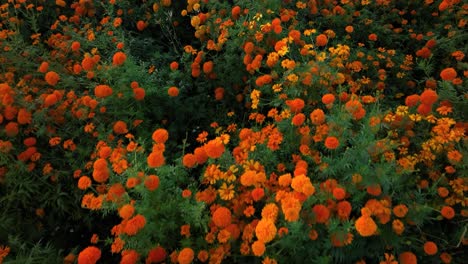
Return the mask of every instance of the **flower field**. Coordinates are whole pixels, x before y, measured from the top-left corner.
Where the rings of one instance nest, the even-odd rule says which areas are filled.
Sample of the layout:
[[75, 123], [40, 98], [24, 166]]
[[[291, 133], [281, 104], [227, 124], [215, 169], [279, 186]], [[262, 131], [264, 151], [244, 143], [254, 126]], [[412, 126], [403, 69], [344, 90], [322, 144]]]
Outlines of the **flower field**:
[[0, 263], [92, 263], [264, 263], [378, 263], [382, 264], [465, 263], [468, 253], [468, 136], [468, 60], [468, 4], [458, 0], [114, 0], [4, 0], [0, 7]]

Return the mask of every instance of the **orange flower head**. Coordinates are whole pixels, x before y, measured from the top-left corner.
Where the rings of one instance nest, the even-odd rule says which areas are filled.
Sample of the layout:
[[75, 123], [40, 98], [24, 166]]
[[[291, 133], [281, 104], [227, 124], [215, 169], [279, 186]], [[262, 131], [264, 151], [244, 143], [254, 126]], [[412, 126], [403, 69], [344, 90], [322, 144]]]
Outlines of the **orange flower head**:
[[179, 94], [179, 89], [177, 87], [173, 86], [169, 88], [167, 92], [169, 96], [173, 97], [177, 97]]
[[373, 219], [369, 216], [367, 216], [363, 215], [357, 219], [355, 223], [355, 227], [357, 231], [360, 235], [364, 237], [371, 236], [377, 231], [377, 226]]
[[118, 120], [120, 121], [115, 122], [113, 128], [114, 133], [119, 135], [120, 134], [124, 134], [128, 132], [127, 125], [125, 122]]
[[125, 53], [120, 51], [119, 51], [114, 54], [112, 62], [114, 66], [118, 66], [122, 65], [126, 61], [127, 57]]
[[130, 219], [133, 215], [135, 211], [135, 210], [134, 206], [130, 204], [126, 204], [121, 207], [118, 212], [120, 217], [123, 219]]
[[450, 220], [450, 219], [454, 218], [455, 214], [455, 212], [453, 208], [449, 206], [443, 206], [441, 210], [441, 215], [445, 218]]
[[193, 249], [189, 248], [185, 248], [181, 250], [178, 255], [177, 260], [179, 264], [188, 264], [192, 263], [192, 262], [194, 258], [194, 253]]
[[453, 68], [445, 68], [445, 69], [441, 71], [440, 76], [442, 80], [447, 81], [452, 81], [457, 77], [457, 73], [455, 69]]
[[149, 191], [153, 191], [157, 189], [159, 186], [160, 180], [158, 176], [156, 175], [148, 175], [150, 176], [146, 177], [144, 184]]
[[263, 255], [265, 253], [266, 247], [264, 242], [260, 241], [255, 241], [252, 245], [252, 251], [254, 255], [259, 257]]
[[330, 94], [326, 94], [322, 96], [322, 103], [327, 104], [325, 105], [331, 104], [335, 101], [335, 97], [334, 95], [329, 93]]
[[320, 46], [325, 46], [328, 42], [328, 38], [325, 34], [321, 34], [316, 37], [316, 41], [315, 42], [317, 46], [322, 47]]
[[152, 135], [152, 138], [156, 143], [163, 144], [168, 140], [169, 135], [167, 130], [165, 129], [162, 128], [155, 130]]
[[231, 212], [228, 208], [224, 207], [218, 207], [213, 214], [212, 218], [215, 225], [221, 228], [224, 228], [231, 224], [232, 218]]
[[267, 243], [271, 241], [276, 237], [277, 229], [272, 219], [266, 218], [267, 219], [264, 218], [259, 221], [255, 229], [255, 233], [259, 241], [264, 242], [262, 243]]
[[321, 204], [316, 204], [312, 209], [315, 215], [315, 219], [317, 223], [326, 223], [328, 220], [330, 216], [330, 210], [325, 206]]
[[400, 254], [399, 257], [400, 264], [417, 264], [417, 258], [415, 254], [411, 252], [407, 251]]
[[325, 147], [331, 150], [338, 148], [339, 144], [339, 140], [335, 137], [334, 136], [330, 136], [325, 139]]
[[78, 264], [95, 264], [101, 257], [101, 250], [98, 248], [94, 246], [89, 246], [81, 251], [78, 256]]
[[99, 98], [104, 98], [109, 96], [112, 95], [113, 91], [111, 87], [107, 85], [97, 85], [94, 90], [95, 96]]
[[423, 247], [424, 251], [427, 255], [435, 255], [437, 253], [438, 249], [437, 245], [434, 242], [430, 241], [426, 241]]
[[304, 108], [305, 104], [304, 100], [300, 99], [301, 98], [297, 98], [295, 99], [286, 101], [286, 105], [288, 105], [291, 110], [291, 112], [296, 113], [300, 112], [303, 108]]
[[434, 104], [438, 99], [438, 95], [437, 94], [434, 90], [430, 89], [426, 89], [420, 96], [420, 99], [423, 104], [430, 105]]
[[53, 71], [48, 71], [45, 76], [45, 80], [49, 85], [54, 86], [57, 84], [60, 79], [60, 77], [57, 73]]

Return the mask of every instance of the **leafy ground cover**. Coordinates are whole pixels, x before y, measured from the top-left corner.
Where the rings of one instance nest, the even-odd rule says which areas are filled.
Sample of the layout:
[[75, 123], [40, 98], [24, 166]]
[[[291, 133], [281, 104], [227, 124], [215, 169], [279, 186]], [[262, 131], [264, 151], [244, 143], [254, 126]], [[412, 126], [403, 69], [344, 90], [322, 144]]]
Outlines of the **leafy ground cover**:
[[0, 263], [291, 263], [464, 263], [468, 241], [467, 206], [467, 85], [468, 66], [466, 59], [468, 36], [466, 29], [468, 5], [459, 0], [313, 0], [203, 1], [139, 0], [55, 0], [7, 0], [0, 7]]

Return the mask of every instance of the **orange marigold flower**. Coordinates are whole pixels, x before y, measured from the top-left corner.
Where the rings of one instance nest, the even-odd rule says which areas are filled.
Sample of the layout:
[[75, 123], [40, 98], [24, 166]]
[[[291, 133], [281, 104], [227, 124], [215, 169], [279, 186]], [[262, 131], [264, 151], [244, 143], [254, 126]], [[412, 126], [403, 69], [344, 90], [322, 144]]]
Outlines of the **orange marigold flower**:
[[165, 159], [162, 153], [160, 152], [153, 152], [149, 154], [147, 158], [147, 163], [149, 167], [153, 168], [162, 166], [165, 162]]
[[71, 50], [76, 52], [77, 50], [78, 52], [81, 46], [80, 42], [76, 41], [73, 41], [71, 44]]
[[125, 250], [121, 252], [122, 257], [120, 263], [121, 264], [133, 264], [137, 263], [137, 262], [140, 257], [136, 250]]
[[101, 250], [98, 248], [94, 246], [89, 246], [81, 251], [78, 256], [78, 264], [95, 264], [101, 257]]
[[367, 193], [369, 193], [371, 195], [375, 196], [379, 196], [382, 192], [381, 186], [379, 184], [375, 184], [375, 185], [368, 186], [366, 189]]
[[135, 210], [134, 206], [130, 204], [125, 204], [127, 205], [123, 205], [118, 211], [120, 217], [125, 220], [128, 219], [130, 219], [133, 215], [135, 211]]
[[92, 183], [90, 178], [87, 176], [84, 176], [80, 177], [80, 178], [78, 182], [78, 188], [82, 190], [85, 190], [90, 187]]
[[45, 80], [49, 85], [54, 86], [57, 84], [60, 79], [60, 77], [57, 73], [53, 71], [48, 71], [45, 76]]
[[315, 215], [315, 219], [317, 223], [326, 223], [328, 220], [330, 216], [330, 210], [325, 206], [321, 204], [316, 204], [312, 209]]
[[455, 212], [453, 208], [449, 206], [443, 206], [441, 210], [441, 215], [445, 218], [450, 220], [450, 219], [454, 218], [455, 214]]
[[255, 241], [252, 245], [252, 251], [255, 256], [259, 256], [259, 257], [263, 255], [266, 249], [265, 243], [261, 241]]
[[44, 106], [47, 107], [53, 105], [58, 102], [59, 99], [57, 95], [55, 94], [50, 94], [46, 96], [44, 100]]
[[143, 88], [139, 87], [138, 87], [134, 89], [133, 90], [134, 98], [138, 101], [140, 101], [144, 99], [146, 94], [145, 90]]
[[174, 61], [170, 63], [170, 69], [173, 71], [177, 70], [179, 66], [179, 64], [175, 61]]
[[197, 163], [197, 158], [194, 154], [190, 153], [184, 155], [182, 162], [185, 167], [190, 168], [194, 167]]
[[185, 248], [181, 250], [178, 255], [177, 260], [179, 264], [188, 264], [192, 263], [192, 262], [194, 258], [194, 251], [190, 248]]
[[167, 130], [162, 128], [158, 128], [160, 129], [155, 130], [152, 135], [152, 139], [157, 143], [164, 144], [168, 139], [169, 135]]
[[408, 211], [407, 205], [401, 204], [394, 207], [393, 210], [394, 215], [400, 218], [401, 218], [405, 217]]
[[330, 94], [326, 94], [322, 96], [322, 103], [327, 104], [325, 105], [331, 104], [335, 101], [335, 97], [334, 95], [329, 93]]
[[213, 65], [214, 65], [212, 61], [208, 61], [204, 63], [202, 67], [204, 73], [207, 74], [211, 73], [213, 70]]
[[120, 51], [118, 51], [113, 55], [113, 59], [112, 61], [114, 66], [118, 66], [122, 65], [126, 61], [127, 57], [125, 53]]
[[38, 72], [45, 73], [47, 72], [49, 65], [49, 63], [45, 61], [43, 62], [42, 62], [38, 69]]
[[154, 175], [148, 175], [150, 176], [146, 177], [144, 184], [148, 190], [152, 191], [156, 190], [159, 186], [160, 180], [158, 176]]
[[352, 208], [351, 203], [347, 201], [339, 201], [337, 205], [337, 212], [338, 216], [341, 220], [345, 220], [349, 218]]
[[372, 33], [368, 36], [369, 41], [370, 40], [373, 41], [377, 41], [377, 37], [378, 38], [376, 34]]
[[440, 254], [440, 258], [442, 262], [442, 263], [447, 264], [452, 262], [452, 256], [446, 252], [444, 252]]
[[99, 98], [104, 98], [109, 96], [112, 95], [113, 91], [111, 87], [107, 85], [97, 85], [94, 90], [95, 96]]
[[213, 139], [215, 140], [211, 140], [206, 144], [204, 146], [205, 151], [208, 157], [211, 158], [215, 159], [221, 157], [225, 150], [225, 147], [221, 140]]
[[371, 236], [377, 231], [377, 226], [373, 219], [369, 216], [363, 215], [357, 219], [355, 223], [355, 227], [357, 231], [360, 235], [364, 237]]
[[438, 249], [437, 245], [434, 242], [430, 241], [426, 241], [423, 247], [424, 251], [427, 255], [435, 255], [437, 253]]
[[338, 148], [339, 144], [339, 140], [335, 137], [334, 136], [330, 136], [325, 139], [325, 147], [332, 150]]
[[170, 87], [167, 91], [168, 95], [172, 97], [177, 97], [179, 94], [179, 89], [177, 87], [174, 86]]
[[231, 212], [228, 208], [224, 207], [218, 207], [213, 214], [212, 218], [215, 225], [221, 228], [224, 228], [231, 224], [232, 218]]
[[317, 36], [315, 41], [316, 45], [320, 47], [321, 46], [325, 46], [328, 42], [328, 38], [325, 34], [321, 34]]
[[157, 263], [162, 262], [166, 259], [167, 255], [167, 254], [166, 250], [162, 247], [161, 246], [157, 246], [157, 247], [150, 250], [146, 259], [146, 263]]
[[258, 223], [255, 229], [255, 233], [259, 241], [264, 242], [262, 243], [267, 243], [271, 241], [276, 237], [277, 229], [272, 219], [266, 218], [265, 219], [261, 219]]
[[113, 126], [113, 130], [115, 134], [124, 134], [128, 132], [127, 125], [125, 122], [118, 120], [120, 121], [115, 122]]
[[147, 23], [145, 21], [139, 20], [136, 25], [136, 26], [139, 31], [143, 31], [147, 26]]
[[430, 89], [426, 89], [420, 96], [420, 99], [423, 104], [430, 105], [434, 104], [438, 99], [438, 95], [437, 94], [434, 90]]
[[411, 107], [416, 106], [419, 102], [420, 100], [420, 96], [416, 94], [411, 95], [407, 96], [405, 100], [405, 104], [406, 106]]
[[442, 80], [447, 81], [452, 81], [457, 77], [457, 73], [455, 69], [450, 67], [451, 68], [445, 68], [445, 69], [441, 71], [440, 76]]
[[296, 126], [301, 126], [304, 122], [306, 118], [306, 117], [303, 113], [299, 113], [295, 115], [292, 119], [292, 124]]
[[411, 252], [407, 251], [400, 254], [399, 257], [400, 264], [417, 264], [417, 258], [415, 254]]
[[338, 200], [343, 200], [345, 198], [346, 194], [346, 190], [344, 188], [338, 187], [336, 188], [334, 188], [332, 193], [335, 199]]
[[130, 219], [126, 223], [123, 230], [124, 233], [130, 236], [136, 235], [146, 224], [146, 218], [142, 215], [139, 214]]
[[296, 113], [300, 112], [303, 108], [304, 108], [305, 104], [304, 100], [300, 99], [301, 98], [297, 98], [295, 99], [286, 101], [286, 105], [288, 105], [291, 110], [291, 112]]
[[325, 114], [322, 109], [315, 109], [310, 113], [310, 117], [312, 124], [317, 125], [319, 125], [325, 122]]

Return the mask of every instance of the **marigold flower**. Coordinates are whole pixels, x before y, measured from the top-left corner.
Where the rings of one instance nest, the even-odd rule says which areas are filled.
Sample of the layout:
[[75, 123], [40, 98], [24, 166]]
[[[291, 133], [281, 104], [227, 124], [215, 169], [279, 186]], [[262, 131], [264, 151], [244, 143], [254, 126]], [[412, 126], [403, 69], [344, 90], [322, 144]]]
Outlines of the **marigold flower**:
[[332, 193], [335, 199], [338, 200], [343, 200], [345, 198], [346, 194], [346, 193], [345, 189], [338, 187], [336, 188], [334, 188]]
[[442, 252], [440, 255], [440, 260], [441, 258], [442, 263], [447, 264], [452, 262], [452, 256], [446, 252]]
[[146, 259], [146, 263], [157, 263], [162, 262], [166, 259], [167, 255], [167, 254], [166, 250], [162, 247], [161, 246], [157, 246], [149, 251]]
[[122, 65], [126, 61], [127, 57], [125, 53], [120, 51], [118, 51], [113, 55], [113, 59], [112, 62], [114, 66], [118, 66]]
[[113, 91], [111, 87], [107, 85], [97, 85], [94, 90], [95, 96], [99, 98], [104, 98], [109, 96], [112, 95]]
[[450, 67], [451, 68], [446, 68], [441, 71], [440, 74], [441, 79], [445, 81], [452, 81], [457, 77], [457, 73], [455, 69]]
[[434, 104], [438, 99], [438, 95], [437, 94], [434, 90], [430, 89], [426, 89], [420, 96], [420, 100], [423, 104], [430, 105]]
[[382, 192], [381, 186], [378, 184], [374, 184], [376, 185], [371, 185], [366, 188], [367, 193], [369, 193], [371, 195], [375, 196], [379, 196]]
[[271, 241], [276, 237], [277, 229], [272, 219], [267, 218], [265, 219], [261, 219], [258, 223], [255, 229], [255, 233], [259, 241], [264, 242], [262, 243], [267, 243]]
[[154, 131], [152, 135], [152, 138], [156, 143], [163, 144], [168, 140], [169, 135], [167, 130], [162, 128], [159, 128]]
[[147, 26], [147, 23], [145, 21], [139, 20], [136, 25], [136, 26], [139, 31], [143, 31]]
[[288, 105], [291, 111], [291, 112], [296, 113], [300, 112], [303, 108], [304, 108], [305, 104], [304, 100], [300, 99], [301, 98], [297, 98], [295, 99], [286, 101], [286, 105]]
[[351, 203], [347, 201], [341, 201], [337, 203], [337, 212], [338, 216], [341, 220], [345, 220], [349, 218], [352, 208]]
[[78, 182], [78, 188], [82, 190], [85, 190], [90, 187], [92, 183], [90, 178], [87, 176], [84, 176], [80, 177], [80, 178]]
[[207, 61], [203, 64], [202, 68], [204, 73], [207, 74], [211, 73], [213, 70], [213, 65], [214, 65], [212, 61]]
[[159, 186], [160, 180], [158, 176], [154, 175], [148, 175], [150, 176], [146, 177], [144, 184], [149, 191], [153, 191], [157, 189]]
[[320, 125], [325, 122], [325, 114], [322, 109], [315, 109], [310, 113], [310, 117], [312, 124], [316, 125]]
[[424, 251], [427, 255], [435, 255], [437, 253], [438, 249], [437, 245], [434, 242], [430, 241], [426, 241], [423, 247]]
[[417, 258], [415, 254], [411, 252], [407, 251], [400, 254], [399, 257], [400, 264], [417, 264]]
[[369, 216], [363, 215], [357, 219], [355, 223], [355, 227], [357, 231], [360, 235], [364, 237], [371, 236], [377, 231], [377, 226], [373, 219]]
[[420, 100], [420, 96], [416, 94], [411, 95], [407, 96], [405, 100], [405, 104], [406, 106], [411, 107], [416, 106], [419, 102]]
[[332, 104], [335, 100], [335, 96], [332, 94], [326, 94], [322, 96], [322, 103], [327, 104], [325, 105]]
[[146, 219], [143, 215], [137, 214], [139, 215], [136, 215], [132, 218], [128, 220], [125, 225], [123, 231], [126, 234], [130, 236], [136, 235], [146, 224]]
[[120, 121], [115, 122], [113, 126], [113, 130], [115, 134], [124, 134], [128, 132], [127, 125], [125, 122], [118, 120]]
[[454, 218], [455, 214], [455, 212], [453, 208], [449, 206], [443, 206], [441, 210], [441, 215], [445, 218], [450, 220], [450, 219]]
[[376, 34], [372, 33], [368, 36], [369, 41], [370, 40], [373, 41], [377, 41], [377, 37], [378, 38]]
[[197, 163], [197, 158], [194, 154], [190, 153], [184, 155], [182, 162], [185, 167], [190, 168], [194, 167]]
[[149, 167], [153, 168], [162, 166], [165, 162], [165, 159], [162, 153], [160, 152], [153, 152], [149, 154], [147, 158], [147, 163]]
[[211, 158], [215, 159], [221, 157], [225, 150], [225, 146], [224, 145], [220, 140], [216, 139], [212, 140], [211, 140], [206, 144], [204, 146], [205, 151], [208, 157]]
[[264, 242], [260, 241], [255, 241], [252, 245], [252, 251], [255, 256], [261, 256], [265, 253], [266, 247]]
[[218, 207], [213, 214], [212, 218], [215, 225], [221, 228], [224, 228], [231, 224], [231, 220], [232, 216], [231, 217], [231, 212], [228, 208], [224, 207]]
[[101, 257], [101, 250], [98, 248], [94, 246], [89, 246], [81, 251], [78, 256], [78, 264], [95, 264]]
[[43, 62], [42, 62], [38, 69], [38, 72], [42, 73], [46, 73], [48, 69], [49, 65], [49, 63], [45, 61]]
[[177, 257], [177, 260], [179, 264], [188, 264], [192, 263], [192, 262], [194, 258], [194, 251], [190, 248], [183, 248], [179, 253]]
[[172, 97], [177, 97], [179, 94], [179, 89], [177, 87], [174, 86], [170, 87], [167, 91], [168, 95]]
[[332, 150], [338, 148], [339, 144], [339, 140], [335, 137], [334, 136], [330, 136], [325, 139], [325, 147]]
[[325, 206], [321, 204], [316, 204], [312, 209], [315, 215], [315, 221], [318, 223], [326, 223], [328, 220], [330, 216], [330, 210]]
[[145, 90], [143, 88], [139, 87], [138, 87], [134, 89], [133, 90], [134, 98], [138, 101], [140, 101], [144, 99], [146, 94]]
[[133, 205], [129, 204], [126, 204], [122, 206], [118, 211], [120, 217], [125, 220], [128, 219], [130, 219], [133, 215], [135, 211], [135, 209]]
[[292, 119], [292, 124], [296, 126], [301, 126], [304, 122], [306, 118], [306, 117], [303, 113], [299, 113], [295, 115]]
[[173, 71], [177, 70], [179, 66], [179, 64], [175, 61], [174, 61], [170, 63], [170, 69]]
[[53, 71], [48, 71], [45, 76], [45, 80], [49, 85], [54, 86], [57, 84], [60, 79], [60, 77], [57, 73]]
[[403, 204], [399, 204], [401, 205], [398, 205], [393, 208], [393, 212], [397, 217], [401, 218], [405, 217], [406, 213], [407, 215], [408, 210], [407, 206]]
[[325, 34], [321, 34], [317, 36], [315, 42], [317, 46], [322, 47], [320, 46], [325, 46], [328, 42], [328, 38]]

